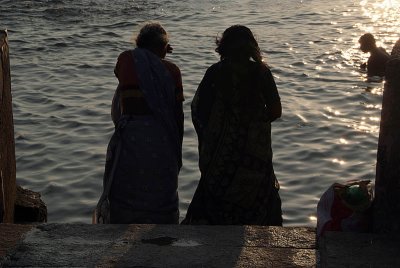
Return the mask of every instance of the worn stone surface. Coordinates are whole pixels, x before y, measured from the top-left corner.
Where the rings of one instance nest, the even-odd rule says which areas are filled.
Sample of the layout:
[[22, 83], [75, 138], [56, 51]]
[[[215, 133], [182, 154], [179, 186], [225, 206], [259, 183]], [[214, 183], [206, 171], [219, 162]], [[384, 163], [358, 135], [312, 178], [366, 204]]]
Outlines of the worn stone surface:
[[320, 267], [328, 268], [355, 267], [369, 267], [373, 268], [396, 267], [400, 267], [400, 234], [396, 233], [388, 234], [379, 234], [365, 233], [361, 234], [357, 233], [335, 232], [326, 232], [319, 242], [320, 262]]
[[12, 252], [16, 247], [18, 242], [23, 238], [25, 234], [33, 228], [33, 225], [8, 224], [0, 224], [0, 268], [2, 262], [8, 253]]
[[[290, 267], [400, 267], [400, 234], [383, 234], [339, 232], [326, 232], [319, 241], [317, 250], [314, 228], [300, 227], [221, 226], [144, 225], [105, 225], [71, 224], [14, 225], [0, 224], [0, 266], [9, 267], [279, 267], [283, 268]], [[9, 254], [4, 258], [5, 251]]]
[[315, 230], [311, 228], [233, 226], [192, 226], [170, 225], [109, 225], [67, 224], [43, 224], [36, 227], [30, 231], [16, 249], [3, 264], [6, 267], [36, 266], [45, 267], [168, 267], [312, 267], [316, 265]]

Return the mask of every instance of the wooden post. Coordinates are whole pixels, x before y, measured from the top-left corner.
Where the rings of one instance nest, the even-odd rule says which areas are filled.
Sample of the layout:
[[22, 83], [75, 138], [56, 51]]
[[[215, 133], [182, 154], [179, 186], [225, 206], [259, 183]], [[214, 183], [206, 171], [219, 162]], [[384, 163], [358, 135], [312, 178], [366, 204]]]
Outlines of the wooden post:
[[378, 145], [376, 174], [375, 191], [375, 197], [373, 226], [374, 232], [381, 233], [395, 232], [396, 233], [400, 232], [400, 39], [393, 49], [391, 58], [386, 66], [386, 81], [383, 95], [381, 116], [379, 140]]
[[11, 89], [10, 66], [7, 32], [3, 30], [0, 30], [0, 56], [1, 60], [0, 69], [0, 191], [0, 202], [2, 218], [0, 218], [0, 222], [11, 223], [14, 221], [14, 207], [16, 195], [16, 171], [15, 152], [14, 129], [13, 124], [12, 101]]

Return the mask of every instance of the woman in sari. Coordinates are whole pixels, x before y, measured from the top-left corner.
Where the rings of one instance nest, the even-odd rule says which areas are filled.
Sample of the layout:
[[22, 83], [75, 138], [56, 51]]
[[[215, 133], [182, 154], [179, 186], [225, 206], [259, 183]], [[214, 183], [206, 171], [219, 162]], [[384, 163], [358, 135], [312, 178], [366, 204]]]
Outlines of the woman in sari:
[[183, 114], [182, 107], [183, 95], [181, 75], [179, 68], [174, 64], [164, 59], [166, 53], [173, 51], [168, 42], [168, 37], [166, 32], [159, 23], [148, 23], [140, 31], [136, 39], [136, 49], [124, 51], [120, 54], [114, 71], [119, 83], [115, 93], [112, 105], [112, 118], [115, 125], [115, 131], [108, 145], [103, 185], [104, 190], [97, 207], [97, 221], [108, 223], [136, 223], [177, 224], [179, 220], [179, 206], [177, 188], [177, 182], [178, 174], [182, 164], [181, 154], [183, 131]]
[[193, 198], [182, 224], [261, 225], [282, 225], [281, 201], [278, 193], [279, 185], [274, 173], [272, 162], [271, 137], [271, 122], [281, 116], [281, 107], [280, 98], [272, 75], [268, 67], [263, 63], [259, 46], [252, 33], [246, 26], [234, 25], [225, 30], [221, 38], [216, 40], [217, 46], [216, 51], [221, 55], [221, 61], [209, 67], [198, 88], [192, 103], [192, 120], [198, 136], [199, 150], [199, 166], [201, 173], [201, 177]]

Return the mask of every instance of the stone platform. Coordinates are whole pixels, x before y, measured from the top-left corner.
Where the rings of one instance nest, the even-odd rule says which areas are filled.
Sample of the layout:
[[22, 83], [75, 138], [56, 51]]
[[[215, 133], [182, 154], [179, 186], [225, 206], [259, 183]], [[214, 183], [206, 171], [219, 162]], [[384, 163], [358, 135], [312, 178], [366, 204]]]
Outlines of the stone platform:
[[101, 225], [79, 224], [52, 224], [28, 225], [0, 224], [0, 266], [9, 267], [192, 267], [326, 267], [400, 267], [400, 237], [396, 235], [385, 235], [338, 233], [329, 233], [319, 242], [319, 249], [316, 244], [314, 228], [304, 227], [220, 226], [145, 225]]

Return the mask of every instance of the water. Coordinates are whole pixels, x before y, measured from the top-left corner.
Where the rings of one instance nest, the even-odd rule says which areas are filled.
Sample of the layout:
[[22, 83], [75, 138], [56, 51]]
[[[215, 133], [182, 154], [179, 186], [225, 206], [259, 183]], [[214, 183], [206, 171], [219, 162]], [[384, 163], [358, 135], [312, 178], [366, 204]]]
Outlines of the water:
[[214, 52], [216, 35], [232, 24], [245, 24], [256, 34], [267, 61], [271, 67], [282, 99], [284, 117], [273, 124], [274, 167], [281, 186], [285, 226], [303, 225], [315, 226], [316, 205], [321, 195], [332, 183], [353, 179], [374, 179], [383, 83], [367, 83], [357, 67], [369, 57], [358, 50], [358, 38], [367, 31], [373, 33], [381, 46], [390, 51], [399, 36], [400, 0], [327, 1], [323, 0], [253, 0], [190, 0], [186, 1], [68, 0], [1, 0], [0, 5], [0, 28], [7, 28], [9, 32], [17, 164], [17, 182], [24, 187], [40, 192], [48, 208], [48, 222], [90, 222], [92, 211], [100, 195], [107, 143], [113, 131], [113, 125], [110, 119], [110, 104], [117, 81], [112, 73], [119, 52], [132, 47], [131, 38], [145, 20], [159, 20], [169, 32], [174, 53], [168, 57], [181, 68], [186, 99], [184, 104], [185, 118], [184, 147], [183, 151], [184, 165], [179, 178], [181, 216], [185, 215], [199, 178], [196, 136], [190, 120], [190, 101], [207, 67], [218, 60], [218, 55]]

